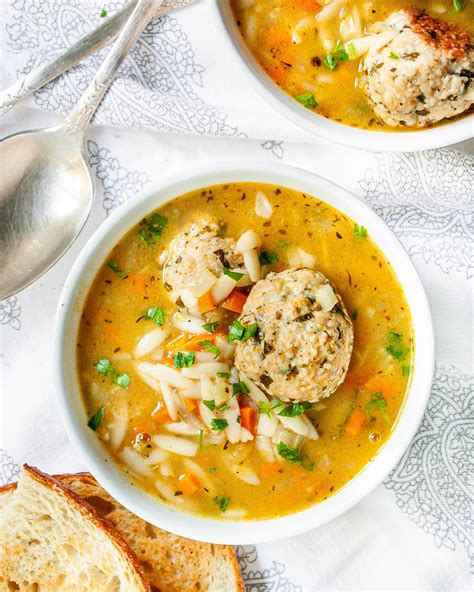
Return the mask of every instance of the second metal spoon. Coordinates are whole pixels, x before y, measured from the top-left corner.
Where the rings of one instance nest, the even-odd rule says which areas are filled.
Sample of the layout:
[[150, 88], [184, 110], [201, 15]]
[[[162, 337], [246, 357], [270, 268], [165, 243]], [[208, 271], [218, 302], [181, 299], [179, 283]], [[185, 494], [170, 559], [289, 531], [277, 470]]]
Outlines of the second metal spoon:
[[118, 68], [147, 24], [156, 13], [163, 0], [138, 0], [132, 13], [99, 70], [74, 109], [59, 126], [13, 135], [0, 142], [0, 276], [0, 299], [18, 292], [39, 277], [59, 259], [79, 234], [90, 212], [94, 191], [94, 184], [84, 156], [83, 145], [84, 131], [93, 113], [101, 101]]

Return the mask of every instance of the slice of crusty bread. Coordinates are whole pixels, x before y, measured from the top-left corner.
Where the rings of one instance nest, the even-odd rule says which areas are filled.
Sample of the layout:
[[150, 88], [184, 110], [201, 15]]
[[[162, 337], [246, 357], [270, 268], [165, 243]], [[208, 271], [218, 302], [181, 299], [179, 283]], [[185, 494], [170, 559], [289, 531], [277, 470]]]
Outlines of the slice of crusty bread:
[[[244, 587], [237, 561], [232, 547], [202, 543], [186, 539], [169, 533], [149, 524], [128, 511], [111, 497], [88, 472], [74, 475], [59, 475], [55, 478], [94, 507], [96, 511], [116, 528], [134, 551], [143, 567], [153, 592], [244, 592]], [[11, 498], [14, 486], [10, 485], [0, 490], [0, 509]]]
[[78, 496], [55, 479], [31, 467], [25, 466], [16, 490], [6, 489], [8, 503], [2, 505], [0, 512], [0, 589], [45, 592], [60, 591], [149, 592], [150, 588], [133, 552], [114, 528]]

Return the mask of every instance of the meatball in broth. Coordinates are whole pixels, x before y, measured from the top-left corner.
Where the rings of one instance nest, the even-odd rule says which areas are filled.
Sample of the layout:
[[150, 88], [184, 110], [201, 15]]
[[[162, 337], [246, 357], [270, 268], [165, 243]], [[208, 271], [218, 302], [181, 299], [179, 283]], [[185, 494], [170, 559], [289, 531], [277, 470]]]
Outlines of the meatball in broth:
[[245, 304], [240, 321], [245, 325], [256, 323], [259, 328], [258, 338], [239, 343], [236, 352], [235, 364], [238, 370], [248, 376], [270, 395], [287, 402], [309, 401], [315, 402], [332, 394], [343, 381], [349, 365], [353, 344], [353, 327], [340, 296], [335, 288], [323, 274], [309, 269], [287, 269], [278, 273], [271, 273], [254, 285]]

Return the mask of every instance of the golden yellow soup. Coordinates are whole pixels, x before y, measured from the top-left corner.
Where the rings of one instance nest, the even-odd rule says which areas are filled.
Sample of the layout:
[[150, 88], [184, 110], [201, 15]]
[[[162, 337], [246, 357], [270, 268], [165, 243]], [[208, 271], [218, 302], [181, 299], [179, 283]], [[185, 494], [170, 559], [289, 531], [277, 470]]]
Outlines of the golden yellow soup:
[[[371, 239], [369, 231], [329, 205], [309, 195], [269, 184], [234, 183], [214, 186], [183, 195], [150, 214], [120, 240], [101, 267], [86, 298], [77, 341], [78, 376], [90, 424], [106, 450], [137, 485], [180, 510], [207, 517], [229, 519], [267, 519], [297, 512], [324, 500], [354, 477], [376, 454], [392, 433], [408, 386], [413, 359], [412, 327], [409, 309], [401, 287], [389, 263]], [[263, 408], [248, 395], [248, 385], [238, 386], [228, 337], [239, 310], [252, 284], [232, 290], [231, 308], [218, 307], [216, 325], [208, 324], [208, 313], [201, 314], [202, 334], [187, 333], [175, 325], [176, 313], [183, 302], [173, 303], [162, 279], [162, 263], [171, 241], [201, 217], [221, 222], [221, 236], [237, 238], [250, 229], [263, 241], [259, 248], [262, 275], [295, 266], [295, 255], [328, 277], [336, 287], [351, 318], [355, 337], [351, 362], [345, 381], [332, 395], [304, 408], [275, 402]], [[295, 436], [299, 443], [282, 447], [270, 437], [258, 435], [260, 415], [269, 413], [278, 426], [280, 411], [289, 407], [297, 420], [303, 411], [319, 434], [318, 440]], [[179, 417], [172, 421], [169, 401], [180, 389], [144, 375], [141, 369], [159, 367], [164, 376], [187, 376], [178, 401]], [[230, 405], [238, 408], [242, 441], [231, 443], [221, 420]], [[207, 364], [218, 363], [219, 371], [200, 381], [188, 377], [203, 364]], [[272, 212], [267, 219], [256, 214], [256, 196], [264, 197]], [[201, 389], [206, 380], [215, 389], [218, 384], [224, 399], [214, 400]], [[206, 304], [206, 295], [198, 299], [201, 306]], [[209, 427], [209, 412], [216, 418]]]
[[[474, 32], [474, 3], [469, 0], [411, 0], [405, 3], [398, 0], [380, 0], [376, 2], [356, 0], [230, 0], [239, 30], [247, 46], [259, 64], [277, 85], [307, 108], [327, 118], [350, 126], [378, 131], [418, 129], [414, 127], [408, 128], [401, 124], [394, 127], [377, 118], [368, 102], [364, 89], [367, 78], [362, 67], [364, 54], [357, 49], [358, 40], [380, 31], [377, 25], [398, 10], [407, 8], [426, 13], [434, 18], [461, 26], [472, 36]], [[395, 69], [401, 64], [403, 56], [390, 54]], [[405, 100], [403, 88], [400, 92], [400, 100]]]

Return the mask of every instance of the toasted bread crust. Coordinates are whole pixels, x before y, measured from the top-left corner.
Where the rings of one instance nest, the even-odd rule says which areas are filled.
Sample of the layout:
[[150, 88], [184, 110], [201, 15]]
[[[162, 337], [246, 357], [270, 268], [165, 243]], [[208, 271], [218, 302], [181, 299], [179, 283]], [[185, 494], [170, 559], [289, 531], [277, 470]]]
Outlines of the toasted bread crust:
[[[100, 486], [91, 474], [87, 472], [83, 472], [74, 474], [58, 474], [51, 477], [31, 467], [25, 466], [25, 470], [34, 471], [35, 476], [43, 477], [49, 480], [66, 492], [70, 496], [69, 499], [79, 500], [82, 506], [86, 506], [90, 512], [94, 515], [94, 519], [106, 524], [107, 532], [113, 531], [124, 544], [130, 549], [130, 547], [118, 533], [115, 527], [105, 518], [100, 517], [96, 509], [85, 500], [68, 488], [68, 484], [77, 479], [84, 484], [100, 488]], [[218, 550], [219, 555], [227, 562], [233, 574], [233, 582], [235, 592], [245, 592], [244, 583], [241, 576], [240, 569], [234, 550], [231, 546], [215, 545], [210, 545], [202, 543], [211, 549], [213, 555]], [[11, 484], [0, 487], [0, 497], [14, 492], [17, 486], [16, 482]], [[193, 544], [201, 544], [194, 541], [188, 541]], [[132, 551], [133, 557], [137, 560], [135, 553]], [[142, 521], [140, 518], [136, 517], [136, 521]]]
[[147, 581], [142, 567], [138, 561], [134, 552], [117, 531], [109, 522], [100, 517], [94, 508], [69, 489], [62, 484], [59, 480], [44, 473], [35, 467], [24, 464], [22, 469], [29, 474], [32, 478], [46, 487], [53, 490], [68, 501], [79, 512], [90, 521], [98, 528], [104, 531], [113, 544], [126, 559], [130, 567], [136, 574], [141, 584], [144, 591], [148, 592], [152, 591]]

